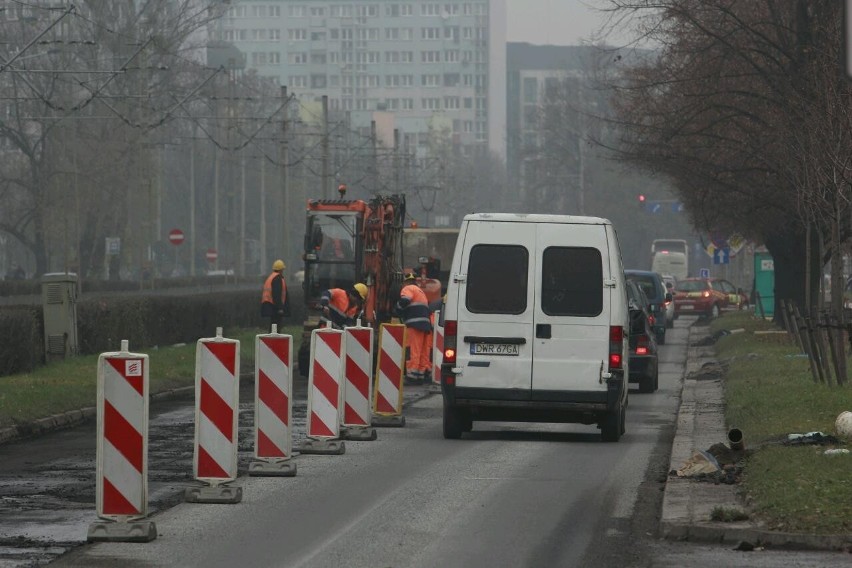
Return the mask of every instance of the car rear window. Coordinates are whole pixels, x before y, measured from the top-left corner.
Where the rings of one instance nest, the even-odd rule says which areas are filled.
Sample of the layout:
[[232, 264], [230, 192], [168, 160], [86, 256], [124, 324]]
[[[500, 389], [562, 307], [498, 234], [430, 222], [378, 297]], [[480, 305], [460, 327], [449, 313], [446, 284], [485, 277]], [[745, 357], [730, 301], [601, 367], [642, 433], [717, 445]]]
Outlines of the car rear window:
[[526, 247], [515, 245], [489, 245], [472, 246], [468, 265], [467, 284], [465, 301], [467, 310], [472, 313], [495, 314], [510, 314], [517, 315], [525, 312], [527, 308], [527, 288], [529, 255]]
[[678, 291], [683, 292], [702, 291], [708, 288], [708, 284], [704, 281], [681, 281], [678, 285]]
[[594, 248], [562, 247], [549, 247], [543, 253], [541, 304], [543, 313], [553, 316], [568, 316], [593, 317], [602, 313], [603, 301], [603, 266], [601, 252]]
[[657, 280], [652, 275], [647, 275], [630, 274], [627, 277], [639, 286], [650, 300], [657, 300], [660, 296], [660, 292], [658, 288]]

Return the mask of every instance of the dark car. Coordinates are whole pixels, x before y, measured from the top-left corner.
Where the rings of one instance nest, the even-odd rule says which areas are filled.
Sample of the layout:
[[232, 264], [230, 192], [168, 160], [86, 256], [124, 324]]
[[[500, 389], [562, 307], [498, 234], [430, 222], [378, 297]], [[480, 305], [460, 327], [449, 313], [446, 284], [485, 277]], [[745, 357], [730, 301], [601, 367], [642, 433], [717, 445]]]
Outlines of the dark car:
[[650, 312], [653, 317], [653, 328], [656, 335], [657, 342], [661, 345], [665, 344], [666, 336], [666, 330], [668, 326], [667, 317], [666, 302], [672, 302], [673, 298], [671, 293], [667, 289], [660, 274], [651, 271], [629, 270], [625, 270], [625, 275], [627, 279], [636, 283], [642, 290], [647, 297], [650, 304]]
[[629, 350], [629, 382], [638, 384], [640, 393], [650, 393], [656, 391], [658, 387], [658, 354], [656, 336], [651, 324], [653, 317], [649, 311], [650, 303], [642, 290], [635, 282], [628, 280], [627, 285], [628, 304], [630, 317]]

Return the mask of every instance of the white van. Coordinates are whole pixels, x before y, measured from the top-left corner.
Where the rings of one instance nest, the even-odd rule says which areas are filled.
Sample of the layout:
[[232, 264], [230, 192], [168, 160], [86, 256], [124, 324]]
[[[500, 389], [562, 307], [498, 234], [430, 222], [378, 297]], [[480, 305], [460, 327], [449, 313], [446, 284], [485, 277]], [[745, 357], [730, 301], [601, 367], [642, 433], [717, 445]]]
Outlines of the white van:
[[445, 346], [441, 377], [444, 404], [443, 437], [458, 438], [472, 427], [473, 421], [525, 421], [597, 424], [605, 441], [617, 441], [625, 430], [628, 383], [628, 307], [621, 253], [614, 228], [607, 219], [554, 215], [488, 214], [467, 215], [462, 222], [451, 268], [444, 315]]
[[665, 250], [654, 254], [652, 261], [651, 271], [661, 274], [669, 274], [673, 276], [678, 280], [682, 280], [688, 277], [688, 260], [685, 253]]

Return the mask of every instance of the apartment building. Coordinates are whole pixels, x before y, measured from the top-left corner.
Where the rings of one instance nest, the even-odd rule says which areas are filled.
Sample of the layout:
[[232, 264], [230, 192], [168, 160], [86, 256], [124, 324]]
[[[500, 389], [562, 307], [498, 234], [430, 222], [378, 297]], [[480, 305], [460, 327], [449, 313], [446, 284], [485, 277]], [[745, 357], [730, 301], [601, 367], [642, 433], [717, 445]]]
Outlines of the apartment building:
[[[452, 130], [453, 140], [463, 153], [490, 151], [505, 160], [506, 126], [506, 0], [429, 1], [423, 0], [392, 1], [360, 0], [236, 0], [211, 30], [211, 39], [231, 43], [244, 54], [247, 68], [275, 79], [303, 101], [314, 101], [327, 95], [331, 113], [346, 113], [354, 127], [367, 128], [378, 113], [391, 113], [393, 121], [381, 120], [385, 128], [398, 129], [406, 141], [422, 147], [435, 120]], [[388, 133], [379, 133], [382, 139], [388, 139]]]

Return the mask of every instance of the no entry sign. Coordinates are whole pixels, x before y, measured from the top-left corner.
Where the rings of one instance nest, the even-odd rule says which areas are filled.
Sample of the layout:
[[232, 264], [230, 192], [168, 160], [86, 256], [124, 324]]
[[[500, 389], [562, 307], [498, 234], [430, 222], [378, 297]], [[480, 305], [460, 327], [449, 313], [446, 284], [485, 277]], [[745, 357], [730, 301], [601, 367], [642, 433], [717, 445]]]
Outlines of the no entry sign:
[[172, 229], [169, 233], [168, 237], [170, 242], [174, 245], [179, 245], [183, 243], [185, 239], [184, 233], [179, 229]]
[[215, 261], [218, 257], [218, 253], [216, 250], [211, 248], [207, 250], [206, 255], [206, 259], [211, 262]]

